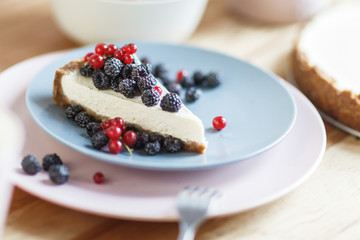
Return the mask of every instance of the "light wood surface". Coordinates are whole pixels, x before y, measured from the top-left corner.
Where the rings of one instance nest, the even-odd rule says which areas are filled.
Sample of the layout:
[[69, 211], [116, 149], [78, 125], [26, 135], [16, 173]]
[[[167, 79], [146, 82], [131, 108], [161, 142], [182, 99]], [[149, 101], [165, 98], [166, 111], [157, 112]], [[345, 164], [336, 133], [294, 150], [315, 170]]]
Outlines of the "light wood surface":
[[[243, 239], [351, 239], [360, 239], [360, 142], [355, 138], [325, 123], [327, 134], [327, 149], [321, 164], [306, 182], [289, 194], [271, 203], [247, 212], [206, 221], [197, 234], [197, 240], [218, 239], [222, 240]], [[178, 230], [177, 223], [152, 223], [112, 219], [78, 212], [61, 207], [42, 200], [16, 188], [13, 197], [3, 239], [8, 240], [46, 239], [59, 240], [69, 239], [73, 240], [104, 239], [160, 240], [176, 239]], [[295, 40], [304, 24], [300, 23], [277, 25], [267, 25], [240, 18], [229, 12], [222, 0], [210, 0], [200, 26], [186, 43], [192, 45], [217, 51], [247, 60], [259, 66], [272, 71], [285, 78]], [[0, 0], [0, 71], [28, 58], [45, 53], [80, 46], [63, 35], [52, 18], [49, 0]]]

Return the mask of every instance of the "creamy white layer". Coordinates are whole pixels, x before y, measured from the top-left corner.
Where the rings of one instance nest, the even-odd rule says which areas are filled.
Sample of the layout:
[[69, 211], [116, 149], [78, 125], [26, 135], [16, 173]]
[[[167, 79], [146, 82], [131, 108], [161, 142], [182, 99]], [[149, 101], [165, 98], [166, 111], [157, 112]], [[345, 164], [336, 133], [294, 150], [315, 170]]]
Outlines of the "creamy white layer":
[[[206, 145], [206, 141], [204, 135], [204, 128], [201, 120], [195, 116], [184, 104], [178, 112], [174, 113], [163, 111], [159, 105], [152, 107], [148, 107], [143, 104], [140, 97], [128, 98], [124, 97], [123, 95], [112, 90], [98, 90], [93, 84], [91, 78], [84, 77], [77, 71], [73, 71], [63, 77], [61, 82], [64, 95], [75, 102], [93, 111], [97, 114], [108, 118], [121, 117], [127, 122], [141, 126], [143, 129], [179, 138], [185, 141], [192, 141]], [[168, 92], [162, 85], [163, 95]]]
[[299, 50], [306, 55], [311, 66], [315, 66], [326, 76], [334, 81], [335, 86], [340, 90], [350, 90], [356, 94], [360, 94], [360, 13], [360, 1], [347, 1], [317, 16], [304, 30], [299, 41]]

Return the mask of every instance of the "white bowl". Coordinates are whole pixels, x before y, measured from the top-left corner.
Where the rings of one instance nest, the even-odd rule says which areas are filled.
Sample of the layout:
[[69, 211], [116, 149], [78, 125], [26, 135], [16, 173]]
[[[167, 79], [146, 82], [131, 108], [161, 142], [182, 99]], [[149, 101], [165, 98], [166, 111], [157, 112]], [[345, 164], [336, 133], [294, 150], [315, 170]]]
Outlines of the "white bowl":
[[171, 42], [179, 42], [188, 38], [194, 31], [198, 25], [201, 19], [207, 4], [208, 0], [52, 0], [52, 7], [55, 19], [64, 33], [74, 40], [83, 44], [87, 44], [110, 41], [133, 41], [137, 40]]

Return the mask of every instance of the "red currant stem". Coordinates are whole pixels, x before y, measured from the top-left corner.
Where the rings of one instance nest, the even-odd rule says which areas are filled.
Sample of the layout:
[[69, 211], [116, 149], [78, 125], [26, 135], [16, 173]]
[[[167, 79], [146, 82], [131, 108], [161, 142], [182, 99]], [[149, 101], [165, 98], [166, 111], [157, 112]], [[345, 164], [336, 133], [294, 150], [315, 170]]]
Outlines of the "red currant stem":
[[127, 145], [122, 139], [122, 137], [120, 137], [121, 142], [122, 140], [123, 145], [129, 153], [130, 155], [131, 157], [134, 150]]

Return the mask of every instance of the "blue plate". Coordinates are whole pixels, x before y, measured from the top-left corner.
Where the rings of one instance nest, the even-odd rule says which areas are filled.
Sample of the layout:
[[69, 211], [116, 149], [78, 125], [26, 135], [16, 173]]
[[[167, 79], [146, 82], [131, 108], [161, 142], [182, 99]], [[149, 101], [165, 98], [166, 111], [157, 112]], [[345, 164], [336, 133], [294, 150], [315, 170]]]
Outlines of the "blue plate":
[[[205, 154], [199, 154], [184, 152], [173, 154], [160, 154], [153, 156], [147, 156], [140, 152], [136, 152], [131, 156], [125, 151], [119, 154], [115, 155], [93, 149], [84, 129], [80, 128], [73, 122], [67, 119], [62, 108], [54, 104], [52, 98], [52, 93], [54, 74], [57, 69], [70, 61], [93, 51], [94, 45], [74, 50], [67, 53], [59, 59], [51, 63], [35, 76], [27, 90], [26, 98], [28, 109], [32, 117], [43, 130], [60, 142], [82, 153], [100, 160], [126, 166], [146, 169], [169, 170], [189, 170], [200, 169], [218, 166], [250, 158], [267, 150], [282, 140], [293, 126], [296, 116], [296, 107], [294, 99], [278, 77], [241, 60], [218, 53], [193, 47], [177, 45], [154, 43], [136, 43], [138, 47], [138, 57], [149, 57], [153, 65], [164, 62], [169, 68], [169, 76], [175, 76], [178, 70], [185, 69], [191, 73], [196, 70], [200, 70], [205, 73], [212, 71], [218, 72], [222, 80], [222, 84], [217, 88], [210, 90], [204, 90], [202, 95], [198, 101], [187, 105], [203, 122], [205, 129], [205, 134], [209, 144]], [[227, 119], [227, 127], [220, 131], [214, 130], [212, 126], [212, 118], [222, 115]], [[125, 43], [115, 43], [120, 47]]]

